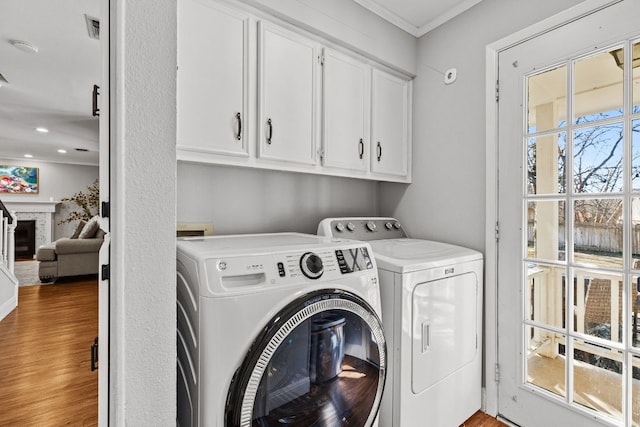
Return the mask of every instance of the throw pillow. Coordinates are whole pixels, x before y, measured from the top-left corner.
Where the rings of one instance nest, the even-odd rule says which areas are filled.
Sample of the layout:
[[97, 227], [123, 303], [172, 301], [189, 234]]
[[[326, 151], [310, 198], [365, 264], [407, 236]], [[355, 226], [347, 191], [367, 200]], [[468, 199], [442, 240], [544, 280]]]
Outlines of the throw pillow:
[[99, 227], [99, 222], [98, 224], [99, 216], [95, 216], [89, 220], [84, 226], [81, 232], [78, 237], [80, 239], [86, 239], [94, 237]]
[[69, 238], [73, 239], [77, 239], [78, 238], [86, 223], [86, 221], [82, 220], [81, 219], [75, 231], [71, 237]]

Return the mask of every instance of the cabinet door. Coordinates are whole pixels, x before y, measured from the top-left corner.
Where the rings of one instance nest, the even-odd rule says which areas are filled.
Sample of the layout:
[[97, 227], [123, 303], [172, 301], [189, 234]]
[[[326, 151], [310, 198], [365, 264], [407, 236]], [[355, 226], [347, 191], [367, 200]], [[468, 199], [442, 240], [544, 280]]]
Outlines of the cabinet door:
[[324, 49], [323, 80], [323, 143], [324, 153], [323, 162], [325, 166], [364, 172], [367, 168], [369, 156], [369, 146], [370, 76], [370, 67], [355, 59], [339, 53], [330, 49]]
[[210, 1], [188, 0], [178, 0], [177, 73], [177, 144], [179, 148], [197, 151], [231, 155], [248, 156], [247, 132], [248, 116], [247, 100], [248, 76], [248, 16], [225, 8]]
[[404, 176], [408, 174], [409, 152], [409, 131], [408, 127], [409, 101], [409, 82], [385, 72], [374, 69], [372, 75], [372, 109], [371, 168], [372, 172], [384, 174]]
[[317, 96], [318, 52], [317, 45], [301, 35], [264, 22], [259, 22], [259, 92], [260, 96], [258, 129], [260, 141], [259, 146], [259, 154], [260, 158], [310, 165], [316, 164], [316, 153], [317, 113], [316, 102]]

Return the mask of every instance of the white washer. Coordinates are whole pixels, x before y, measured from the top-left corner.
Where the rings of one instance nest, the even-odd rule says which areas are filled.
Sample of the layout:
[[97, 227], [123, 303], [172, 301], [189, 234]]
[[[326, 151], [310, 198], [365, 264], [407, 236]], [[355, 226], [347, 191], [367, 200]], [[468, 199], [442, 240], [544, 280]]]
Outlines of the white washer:
[[285, 424], [296, 425], [377, 425], [377, 416], [386, 377], [386, 344], [380, 319], [381, 309], [377, 270], [368, 243], [293, 233], [183, 238], [177, 240], [178, 425], [183, 426], [264, 426]]
[[380, 427], [432, 426], [455, 427], [460, 425], [481, 407], [482, 338], [482, 299], [483, 265], [482, 255], [477, 251], [444, 243], [408, 238], [401, 224], [395, 218], [329, 218], [322, 221], [317, 229], [319, 235], [362, 240], [370, 243], [378, 267], [381, 291], [383, 320], [389, 355], [387, 384], [380, 413]]

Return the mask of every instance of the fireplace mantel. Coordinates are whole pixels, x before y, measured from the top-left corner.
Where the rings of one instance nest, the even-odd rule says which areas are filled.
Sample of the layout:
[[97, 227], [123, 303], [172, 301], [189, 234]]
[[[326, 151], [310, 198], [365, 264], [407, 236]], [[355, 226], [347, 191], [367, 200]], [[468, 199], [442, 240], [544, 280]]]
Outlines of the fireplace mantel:
[[59, 201], [3, 201], [8, 210], [16, 212], [35, 212], [50, 213], [54, 213], [58, 204], [62, 202]]
[[56, 210], [56, 206], [62, 202], [58, 201], [15, 201], [3, 201], [8, 210], [15, 213], [18, 221], [25, 220], [36, 220], [36, 247], [50, 243], [53, 238], [53, 227], [54, 223], [53, 218]]

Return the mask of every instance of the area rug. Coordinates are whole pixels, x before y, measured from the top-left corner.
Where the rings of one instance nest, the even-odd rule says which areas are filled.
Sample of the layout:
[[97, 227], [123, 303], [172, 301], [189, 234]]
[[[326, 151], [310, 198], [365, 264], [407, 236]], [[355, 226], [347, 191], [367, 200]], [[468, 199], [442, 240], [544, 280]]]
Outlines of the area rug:
[[18, 280], [19, 286], [27, 286], [47, 284], [52, 284], [50, 283], [41, 283], [38, 274], [38, 261], [34, 260], [30, 260], [26, 261], [16, 261], [14, 265], [14, 273]]

